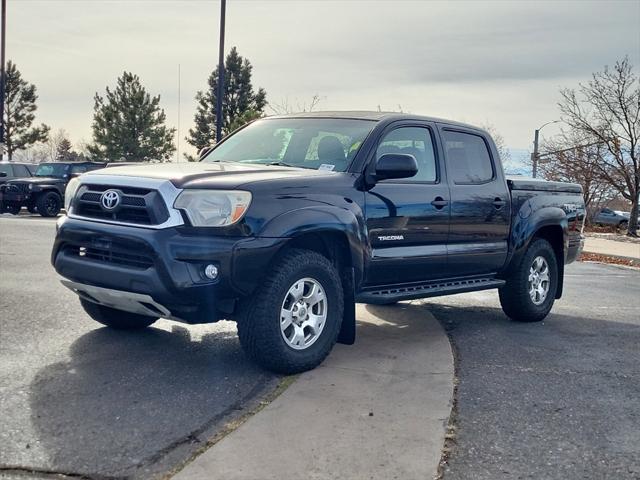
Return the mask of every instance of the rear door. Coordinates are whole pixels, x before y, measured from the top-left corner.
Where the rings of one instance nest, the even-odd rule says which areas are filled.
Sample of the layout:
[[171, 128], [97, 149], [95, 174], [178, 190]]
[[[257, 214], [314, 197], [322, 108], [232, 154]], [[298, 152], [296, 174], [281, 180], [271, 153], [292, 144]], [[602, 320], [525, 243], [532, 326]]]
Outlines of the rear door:
[[448, 266], [451, 276], [483, 274], [496, 272], [503, 266], [507, 255], [510, 224], [510, 199], [509, 192], [493, 142], [478, 131], [455, 127], [441, 126], [440, 132], [444, 149], [451, 197], [451, 215], [448, 245]]
[[446, 244], [448, 235], [449, 211], [449, 190], [444, 174], [441, 152], [438, 147], [435, 125], [427, 122], [405, 122], [389, 126], [383, 134], [371, 162], [386, 153], [401, 153], [414, 155], [418, 164], [418, 174], [411, 178], [379, 181], [365, 196], [365, 212], [372, 257], [366, 281], [370, 285], [384, 285], [425, 280], [445, 275], [447, 258]]

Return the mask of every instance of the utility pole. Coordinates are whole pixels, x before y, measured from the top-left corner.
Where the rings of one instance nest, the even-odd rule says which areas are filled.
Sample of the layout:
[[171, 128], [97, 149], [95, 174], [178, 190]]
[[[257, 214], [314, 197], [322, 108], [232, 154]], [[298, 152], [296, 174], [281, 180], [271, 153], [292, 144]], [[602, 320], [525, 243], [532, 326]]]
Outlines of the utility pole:
[[221, 140], [222, 134], [223, 112], [222, 113], [223, 105], [224, 85], [225, 81], [224, 60], [224, 48], [225, 26], [226, 0], [221, 0], [220, 34], [219, 47], [218, 79], [216, 99], [216, 144]]
[[5, 65], [6, 67], [5, 58], [6, 24], [6, 0], [2, 0], [1, 5], [1, 26], [2, 30], [0, 38], [0, 60], [1, 64], [0, 73], [0, 161], [4, 160], [5, 146], [5, 92], [6, 76]]
[[539, 158], [539, 129], [536, 129], [534, 135], [534, 148], [532, 156], [532, 177], [537, 179], [537, 170]]
[[534, 148], [533, 152], [531, 156], [532, 164], [532, 177], [537, 178], [538, 163], [540, 158], [539, 151], [539, 132], [546, 126], [550, 124], [559, 123], [559, 120], [556, 120], [545, 123], [534, 131]]

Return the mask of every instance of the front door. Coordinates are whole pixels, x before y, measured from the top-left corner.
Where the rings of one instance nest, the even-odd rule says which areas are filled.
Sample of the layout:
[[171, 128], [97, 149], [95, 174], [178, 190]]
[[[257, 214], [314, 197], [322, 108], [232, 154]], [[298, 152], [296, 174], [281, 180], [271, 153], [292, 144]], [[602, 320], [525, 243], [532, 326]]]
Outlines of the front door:
[[507, 255], [510, 220], [510, 195], [499, 164], [497, 154], [485, 137], [477, 132], [460, 129], [442, 128], [441, 133], [451, 194], [451, 216], [448, 246], [448, 267], [452, 275], [458, 276], [495, 273], [503, 267]]
[[434, 126], [427, 124], [410, 124], [390, 128], [386, 131], [378, 145], [373, 162], [384, 153], [411, 154], [417, 159], [418, 173], [413, 178], [379, 181], [366, 195], [365, 204], [368, 233], [372, 259], [366, 280], [366, 285], [386, 285], [426, 280], [445, 275], [447, 260], [446, 246], [449, 226], [449, 188], [444, 177], [436, 143]]

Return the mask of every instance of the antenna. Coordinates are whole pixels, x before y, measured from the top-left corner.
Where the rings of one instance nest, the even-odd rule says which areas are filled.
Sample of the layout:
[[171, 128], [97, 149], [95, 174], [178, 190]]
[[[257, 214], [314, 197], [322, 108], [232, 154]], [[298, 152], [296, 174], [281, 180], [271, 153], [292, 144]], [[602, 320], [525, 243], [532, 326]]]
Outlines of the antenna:
[[180, 127], [181, 93], [181, 66], [182, 65], [178, 64], [178, 105], [177, 120], [176, 145], [177, 147], [176, 151], [177, 155], [176, 162], [180, 163]]

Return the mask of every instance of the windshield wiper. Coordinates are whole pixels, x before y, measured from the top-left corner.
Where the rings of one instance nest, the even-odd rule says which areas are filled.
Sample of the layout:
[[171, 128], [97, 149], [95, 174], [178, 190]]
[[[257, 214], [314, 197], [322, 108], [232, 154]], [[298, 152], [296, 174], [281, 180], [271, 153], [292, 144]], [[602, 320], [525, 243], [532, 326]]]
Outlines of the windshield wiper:
[[266, 165], [271, 166], [281, 166], [292, 167], [296, 168], [298, 166], [290, 164], [280, 161], [275, 161], [277, 162], [272, 162], [266, 163]]
[[278, 161], [276, 162], [271, 162], [266, 164], [266, 165], [271, 166], [283, 166], [295, 168], [310, 169], [315, 170], [315, 168], [307, 166], [290, 164], [285, 162]]

